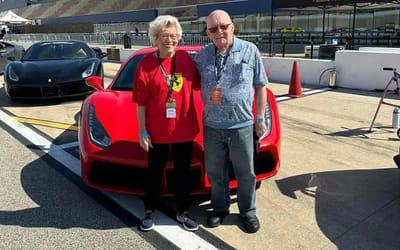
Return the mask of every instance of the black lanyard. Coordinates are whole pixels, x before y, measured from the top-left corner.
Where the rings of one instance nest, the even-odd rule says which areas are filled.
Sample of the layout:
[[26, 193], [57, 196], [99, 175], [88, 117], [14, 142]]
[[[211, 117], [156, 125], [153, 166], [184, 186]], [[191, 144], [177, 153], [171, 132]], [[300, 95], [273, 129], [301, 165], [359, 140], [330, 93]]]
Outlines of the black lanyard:
[[168, 77], [168, 75], [161, 61], [159, 51], [157, 51], [157, 56], [159, 63], [160, 69], [166, 81], [168, 88], [168, 96], [170, 100], [172, 98], [172, 94], [173, 86], [176, 82], [175, 70], [176, 60], [175, 53], [173, 56], [171, 70], [171, 77]]
[[[220, 53], [216, 51], [215, 54], [215, 74], [218, 82], [220, 80], [222, 73], [224, 70], [228, 56], [228, 53], [227, 55], [223, 55]], [[222, 60], [217, 60], [218, 57], [222, 58], [220, 59]]]

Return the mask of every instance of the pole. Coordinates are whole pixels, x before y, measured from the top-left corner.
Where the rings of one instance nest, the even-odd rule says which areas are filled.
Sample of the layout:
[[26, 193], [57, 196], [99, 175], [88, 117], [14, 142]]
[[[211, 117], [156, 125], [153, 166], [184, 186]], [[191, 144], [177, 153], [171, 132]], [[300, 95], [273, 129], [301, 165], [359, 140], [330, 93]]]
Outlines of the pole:
[[272, 6], [271, 11], [271, 16], [270, 27], [270, 31], [269, 38], [270, 36], [269, 43], [269, 56], [272, 57], [272, 49], [273, 37], [272, 39], [273, 31], [273, 24], [274, 20], [273, 15], [274, 17], [274, 10]]
[[352, 31], [351, 44], [351, 49], [354, 49], [354, 41], [356, 22], [356, 12], [357, 6], [356, 2], [354, 2], [353, 7], [353, 16]]
[[323, 17], [322, 32], [323, 41], [324, 45], [326, 43], [325, 38], [325, 23], [326, 9], [324, 4], [323, 9]]

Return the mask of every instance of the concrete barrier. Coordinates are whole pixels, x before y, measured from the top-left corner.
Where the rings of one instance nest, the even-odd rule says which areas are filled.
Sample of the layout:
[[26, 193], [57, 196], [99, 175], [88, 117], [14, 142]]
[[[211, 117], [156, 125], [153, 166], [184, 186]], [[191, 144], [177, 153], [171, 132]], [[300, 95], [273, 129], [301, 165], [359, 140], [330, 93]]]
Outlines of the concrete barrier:
[[[393, 72], [383, 70], [384, 67], [390, 67], [400, 69], [400, 51], [396, 52], [392, 51], [358, 51], [345, 50], [336, 52], [335, 65], [337, 72], [337, 87], [367, 90], [383, 90], [393, 75]], [[394, 84], [388, 88], [392, 90], [396, 88], [396, 84]]]
[[302, 86], [317, 87], [327, 87], [329, 84], [329, 71], [335, 67], [333, 60], [310, 59], [292, 58], [284, 58], [264, 57], [263, 59], [265, 67], [270, 73], [269, 80], [272, 82], [286, 83], [290, 84], [292, 69], [294, 61], [298, 61], [298, 68], [301, 82]]
[[[294, 60], [298, 61], [299, 68], [301, 79], [301, 83], [304, 85], [325, 87], [329, 85], [329, 73], [330, 69], [335, 69], [336, 73], [336, 86], [345, 88], [365, 90], [383, 90], [393, 75], [393, 72], [382, 70], [385, 67], [397, 68], [400, 72], [400, 49], [370, 48], [372, 49], [352, 50], [345, 50], [337, 51], [335, 55], [335, 60], [307, 59], [283, 58], [264, 58], [264, 63], [266, 67], [270, 72], [270, 81], [285, 83], [290, 83], [291, 69]], [[391, 90], [395, 89], [397, 86], [393, 84], [388, 88]]]
[[[339, 87], [364, 90], [382, 90], [394, 74], [389, 71], [382, 71], [383, 67], [390, 67], [400, 69], [400, 48], [387, 48], [363, 47], [358, 50], [344, 50], [336, 51], [335, 60], [323, 59], [313, 59], [293, 58], [263, 57], [263, 61], [266, 69], [270, 72], [269, 80], [272, 82], [285, 83], [290, 84], [291, 74], [294, 60], [298, 62], [298, 67], [302, 86], [317, 87], [325, 87], [329, 86], [329, 73], [333, 68], [336, 72], [336, 80], [335, 85]], [[133, 49], [124, 49], [123, 46], [90, 44], [90, 46], [95, 46], [100, 48], [105, 52], [110, 48], [117, 49], [119, 53], [119, 61], [123, 61], [129, 57], [133, 52], [143, 47], [133, 45]], [[33, 42], [17, 42], [26, 48], [30, 46]], [[388, 89], [396, 89], [395, 84]]]

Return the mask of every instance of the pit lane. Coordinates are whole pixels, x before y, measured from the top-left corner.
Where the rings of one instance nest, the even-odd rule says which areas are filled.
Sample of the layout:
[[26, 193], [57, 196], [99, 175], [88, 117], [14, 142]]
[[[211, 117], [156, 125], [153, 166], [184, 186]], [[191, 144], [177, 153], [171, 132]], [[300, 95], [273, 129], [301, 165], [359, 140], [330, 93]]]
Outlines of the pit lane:
[[[41, 153], [51, 157], [58, 161], [65, 170], [80, 178], [80, 165], [78, 152], [77, 133], [77, 126], [78, 114], [82, 100], [76, 98], [70, 99], [39, 101], [10, 101], [5, 95], [3, 90], [0, 95], [3, 109], [0, 113], [1, 122], [7, 126], [7, 129], [15, 129], [15, 133], [29, 141], [30, 148], [40, 148]], [[156, 227], [155, 233], [148, 234], [155, 236], [146, 239], [152, 246], [168, 246], [173, 249], [190, 247], [202, 249], [216, 249], [209, 241], [228, 249], [231, 248], [226, 244], [220, 241], [211, 235], [208, 235], [208, 240], [205, 240], [207, 233], [203, 232], [203, 238], [185, 231], [174, 220], [174, 214], [167, 215], [161, 212], [157, 212], [156, 217], [158, 221], [162, 221], [162, 227]], [[106, 192], [100, 192], [109, 200], [108, 203], [115, 203], [123, 210], [134, 216], [137, 224], [143, 212], [141, 199], [137, 197]], [[105, 84], [108, 85], [120, 64], [109, 63], [105, 63]], [[132, 219], [128, 219], [127, 224], [127, 228], [132, 227]], [[116, 213], [125, 213], [120, 210]], [[78, 186], [83, 184], [78, 181]], [[170, 209], [166, 206], [165, 211]], [[119, 244], [116, 246], [123, 246]]]
[[[399, 173], [391, 158], [397, 153], [399, 141], [391, 124], [392, 108], [383, 106], [380, 111], [371, 134], [367, 131], [379, 100], [380, 93], [338, 89], [323, 89], [312, 92], [302, 89], [308, 96], [294, 99], [285, 97], [289, 86], [282, 84], [270, 84], [271, 88], [278, 97], [281, 117], [282, 139], [281, 169], [276, 177], [264, 181], [257, 193], [257, 207], [262, 226], [259, 233], [252, 235], [244, 234], [238, 224], [236, 203], [232, 205], [232, 215], [227, 218], [223, 226], [213, 229], [202, 228], [228, 244], [218, 248], [226, 248], [230, 246], [237, 249], [332, 249], [352, 246], [364, 249], [371, 246], [389, 249], [399, 247], [400, 243], [397, 236], [400, 231], [399, 225], [394, 222], [399, 221], [400, 195], [400, 178]], [[77, 124], [77, 116], [81, 101], [76, 100], [47, 104], [29, 104], [9, 102], [2, 91], [0, 95], [3, 108], [12, 119], [25, 123], [46, 139], [73, 155], [77, 152], [76, 131], [65, 127], [74, 128]], [[210, 207], [206, 200], [193, 208], [193, 215], [202, 224], [206, 217], [205, 210]], [[173, 215], [160, 217], [161, 222], [165, 219], [172, 223]], [[132, 210], [133, 203], [125, 201], [126, 210]], [[108, 67], [115, 69], [115, 64], [106, 65], [106, 72]], [[170, 234], [165, 234], [172, 239], [173, 232], [167, 230]], [[191, 245], [184, 241], [183, 248]], [[140, 209], [131, 213], [141, 213]]]

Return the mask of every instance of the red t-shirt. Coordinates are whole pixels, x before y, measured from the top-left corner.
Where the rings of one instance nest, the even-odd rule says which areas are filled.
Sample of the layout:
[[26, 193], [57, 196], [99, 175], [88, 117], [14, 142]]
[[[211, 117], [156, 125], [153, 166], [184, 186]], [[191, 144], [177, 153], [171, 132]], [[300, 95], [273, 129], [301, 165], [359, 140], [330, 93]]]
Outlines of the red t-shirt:
[[[192, 93], [194, 85], [199, 85], [199, 78], [193, 60], [186, 51], [175, 51], [175, 74], [179, 83], [172, 91], [172, 97], [176, 102], [176, 118], [166, 118], [166, 106], [168, 99], [168, 86], [165, 78], [162, 72], [156, 53], [151, 53], [145, 56], [139, 63], [135, 76], [133, 87], [133, 101], [146, 108], [146, 129], [150, 136], [152, 142], [157, 143], [168, 143], [181, 142], [193, 140], [199, 130], [197, 118]], [[172, 66], [173, 58], [160, 59], [167, 74], [170, 75]]]

